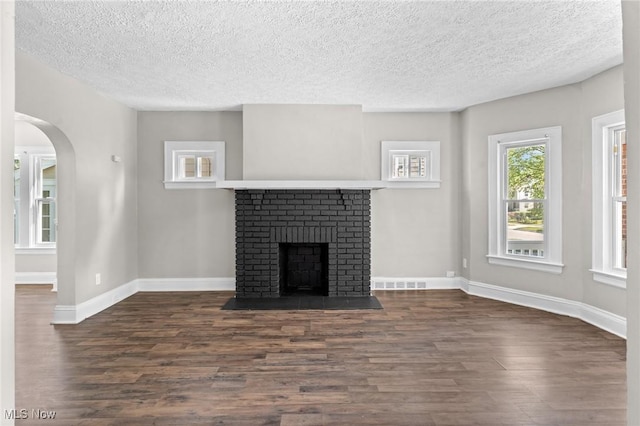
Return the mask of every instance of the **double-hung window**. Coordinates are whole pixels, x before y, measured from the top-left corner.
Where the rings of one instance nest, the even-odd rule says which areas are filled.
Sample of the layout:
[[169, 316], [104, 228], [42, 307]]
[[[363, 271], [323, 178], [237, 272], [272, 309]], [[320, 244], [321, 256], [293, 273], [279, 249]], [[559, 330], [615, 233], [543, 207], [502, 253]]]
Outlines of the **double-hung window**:
[[489, 263], [544, 271], [554, 273], [562, 273], [562, 226], [561, 127], [545, 128], [493, 135], [489, 137]]
[[57, 176], [57, 163], [54, 151], [38, 147], [29, 148], [21, 147], [14, 157], [14, 242], [17, 249], [28, 249], [32, 248], [43, 249], [55, 249], [56, 243], [56, 232], [57, 219], [56, 214]]
[[620, 287], [626, 287], [627, 248], [627, 207], [626, 203], [627, 189], [627, 177], [626, 135], [624, 110], [614, 112], [596, 117], [592, 121], [592, 185], [593, 189], [592, 204], [593, 219], [592, 260], [592, 271], [594, 280]]

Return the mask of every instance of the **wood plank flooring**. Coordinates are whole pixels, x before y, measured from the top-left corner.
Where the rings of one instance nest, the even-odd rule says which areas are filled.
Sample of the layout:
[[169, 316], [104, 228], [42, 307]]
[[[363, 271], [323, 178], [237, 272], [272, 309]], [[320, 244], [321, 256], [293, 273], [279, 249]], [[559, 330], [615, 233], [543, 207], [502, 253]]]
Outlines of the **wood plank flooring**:
[[[17, 408], [28, 410], [29, 418], [15, 422], [19, 425], [300, 425], [624, 425], [626, 414], [625, 341], [579, 320], [471, 296], [456, 290], [376, 292], [385, 310], [341, 311], [223, 311], [219, 309], [232, 294], [219, 292], [139, 293], [78, 325], [49, 326], [56, 297], [46, 287], [18, 286], [16, 294]], [[33, 409], [55, 410], [56, 419], [43, 421], [32, 417]]]

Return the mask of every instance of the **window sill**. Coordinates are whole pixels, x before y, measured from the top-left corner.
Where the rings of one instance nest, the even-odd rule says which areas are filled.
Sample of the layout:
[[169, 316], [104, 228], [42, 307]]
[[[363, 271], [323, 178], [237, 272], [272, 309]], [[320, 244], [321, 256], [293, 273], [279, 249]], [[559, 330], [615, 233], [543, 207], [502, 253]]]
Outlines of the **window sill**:
[[499, 256], [491, 255], [487, 255], [488, 263], [496, 265], [513, 267], [557, 274], [561, 274], [563, 270], [564, 265], [560, 263], [556, 263], [545, 261], [541, 261]]
[[28, 248], [22, 247], [16, 247], [14, 250], [15, 255], [56, 255], [56, 248], [52, 248], [46, 247], [47, 248], [37, 247], [32, 247]]
[[163, 181], [165, 189], [206, 189], [217, 188], [217, 181]]
[[599, 270], [590, 269], [593, 275], [593, 280], [602, 283], [616, 287], [626, 289], [626, 273], [622, 274], [615, 273], [611, 272], [607, 272]]
[[384, 181], [386, 188], [401, 188], [424, 189], [424, 188], [431, 189], [440, 188], [441, 181], [437, 181], [433, 180], [432, 181], [422, 180], [400, 180], [396, 181]]

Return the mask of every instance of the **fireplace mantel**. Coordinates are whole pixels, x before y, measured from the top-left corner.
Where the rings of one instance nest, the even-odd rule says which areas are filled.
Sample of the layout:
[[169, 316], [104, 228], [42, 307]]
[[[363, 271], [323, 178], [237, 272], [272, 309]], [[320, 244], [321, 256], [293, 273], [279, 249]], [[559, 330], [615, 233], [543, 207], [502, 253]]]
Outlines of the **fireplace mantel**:
[[386, 182], [380, 181], [340, 180], [234, 180], [232, 181], [220, 181], [215, 184], [217, 188], [240, 190], [257, 189], [281, 189], [285, 190], [308, 189], [323, 189], [327, 190], [340, 189], [356, 189], [373, 190], [387, 188]]

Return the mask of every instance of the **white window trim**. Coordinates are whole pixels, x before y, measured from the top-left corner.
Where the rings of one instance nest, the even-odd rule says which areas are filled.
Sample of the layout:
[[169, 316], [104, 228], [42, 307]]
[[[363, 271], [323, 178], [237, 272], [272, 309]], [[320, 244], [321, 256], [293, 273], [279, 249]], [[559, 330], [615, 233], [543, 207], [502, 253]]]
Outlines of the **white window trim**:
[[[225, 180], [225, 141], [165, 141], [164, 146], [164, 185], [166, 189], [198, 189], [217, 188], [217, 182]], [[175, 154], [181, 152], [191, 152], [195, 154], [210, 154], [214, 157], [213, 172], [212, 177], [187, 179], [178, 179], [176, 176]]]
[[[488, 137], [488, 164], [489, 168], [488, 191], [489, 201], [488, 252], [487, 259], [490, 264], [515, 267], [551, 273], [561, 274], [564, 266], [562, 262], [562, 132], [561, 126], [543, 128], [492, 135]], [[539, 140], [546, 140], [546, 183], [545, 239], [546, 245], [544, 259], [526, 258], [506, 253], [506, 233], [504, 213], [502, 209], [502, 188], [504, 177], [504, 163], [501, 157], [505, 144], [514, 144]]]
[[609, 134], [610, 130], [625, 124], [625, 118], [624, 109], [592, 118], [592, 187], [593, 191], [592, 198], [592, 266], [590, 270], [595, 281], [621, 288], [626, 288], [626, 281], [627, 275], [626, 270], [612, 267], [613, 263], [611, 221], [612, 221], [609, 201], [611, 196], [610, 179], [611, 174]]
[[[16, 151], [21, 160], [20, 177], [20, 207], [21, 217], [19, 223], [19, 240], [15, 245], [15, 254], [56, 254], [56, 242], [42, 242], [38, 243], [37, 213], [36, 208], [35, 198], [36, 184], [38, 180], [36, 175], [37, 171], [38, 161], [43, 158], [56, 158], [56, 153], [54, 147], [36, 146], [17, 146]], [[57, 218], [53, 225], [57, 227]], [[22, 220], [27, 217], [29, 220]]]
[[[394, 188], [439, 188], [441, 183], [440, 176], [440, 141], [382, 141], [381, 146], [381, 180], [385, 182], [385, 187]], [[429, 152], [430, 163], [429, 167], [430, 175], [424, 178], [392, 178], [391, 167], [391, 157], [395, 151], [405, 151], [413, 153], [422, 152]]]

